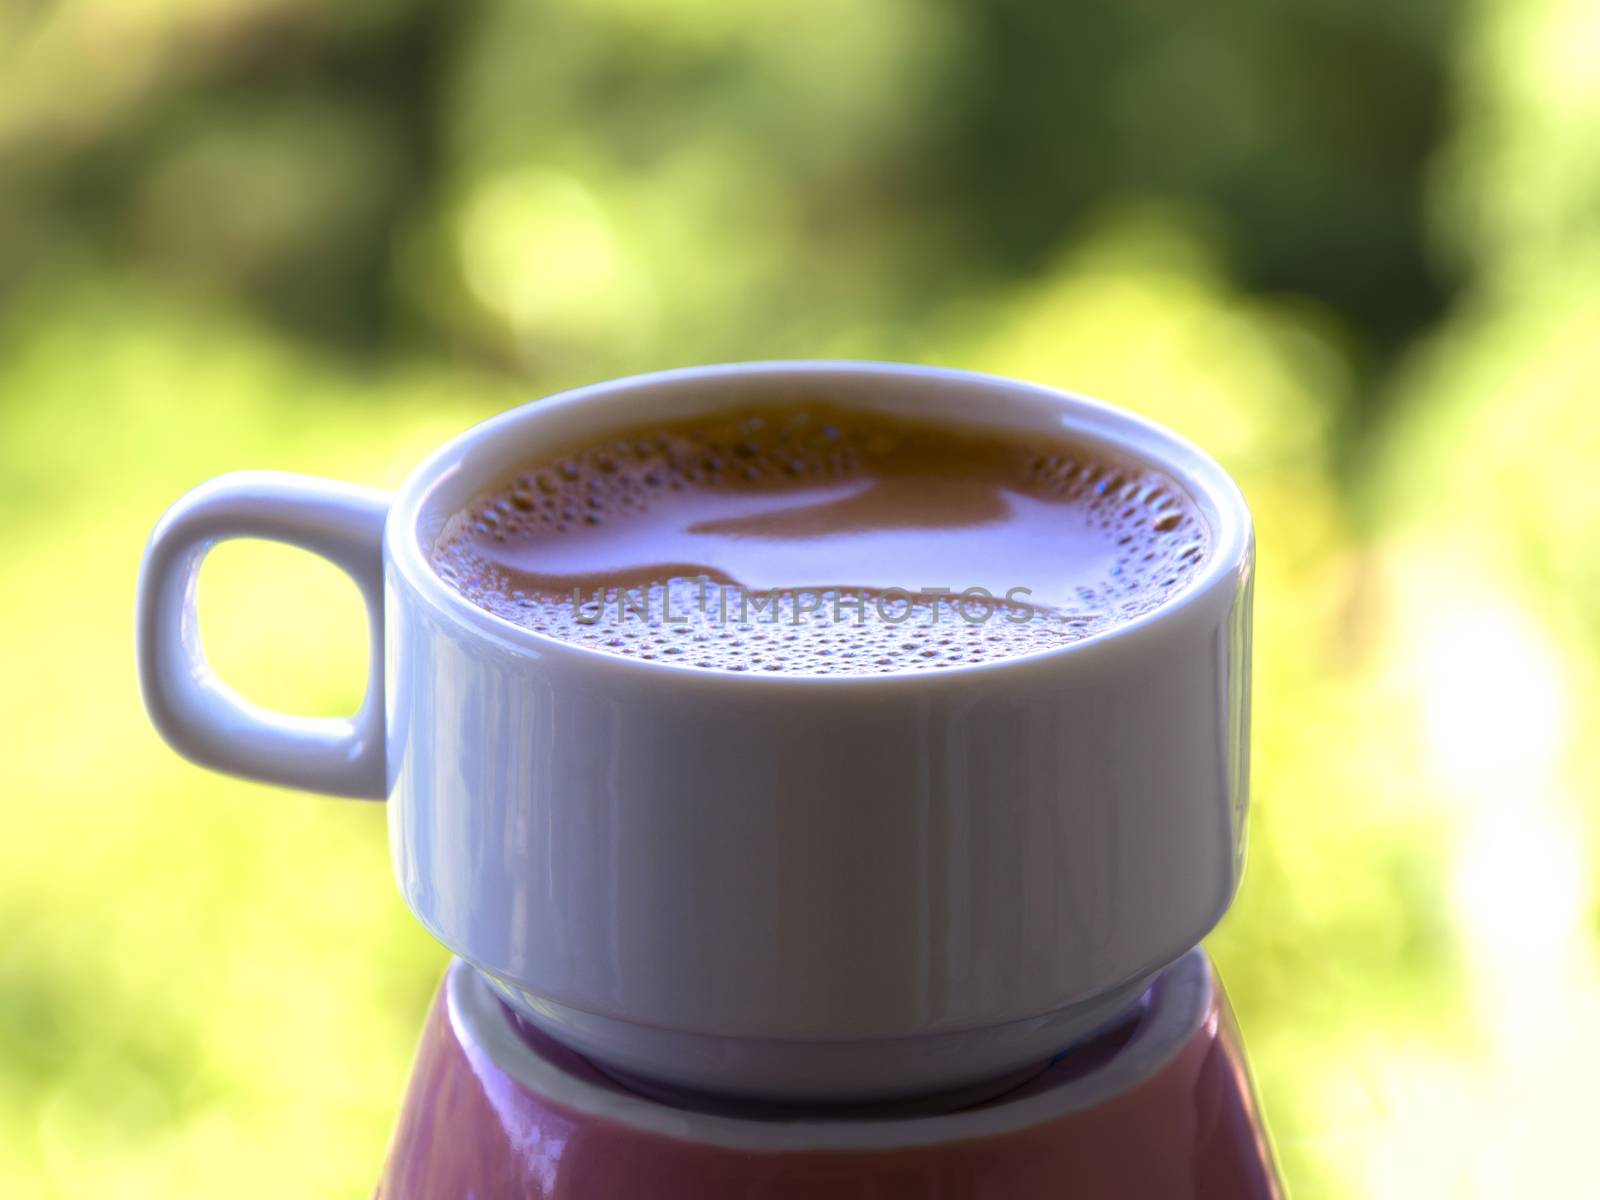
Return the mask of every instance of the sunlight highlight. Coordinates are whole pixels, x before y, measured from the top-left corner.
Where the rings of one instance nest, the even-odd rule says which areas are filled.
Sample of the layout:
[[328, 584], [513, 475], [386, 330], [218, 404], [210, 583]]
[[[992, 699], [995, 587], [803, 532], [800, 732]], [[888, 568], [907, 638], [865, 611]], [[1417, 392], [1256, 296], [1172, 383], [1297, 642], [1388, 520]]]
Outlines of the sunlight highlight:
[[1414, 561], [1405, 575], [1401, 644], [1410, 657], [1428, 775], [1446, 803], [1455, 832], [1448, 846], [1455, 926], [1466, 968], [1465, 1008], [1480, 1034], [1477, 1054], [1444, 1060], [1420, 1050], [1382, 1053], [1376, 1088], [1377, 1127], [1367, 1143], [1360, 1193], [1369, 1197], [1554, 1195], [1587, 1172], [1590, 1081], [1600, 1072], [1600, 972], [1586, 926], [1590, 907], [1581, 813], [1564, 778], [1571, 701], [1557, 648], [1532, 615], [1471, 568]]

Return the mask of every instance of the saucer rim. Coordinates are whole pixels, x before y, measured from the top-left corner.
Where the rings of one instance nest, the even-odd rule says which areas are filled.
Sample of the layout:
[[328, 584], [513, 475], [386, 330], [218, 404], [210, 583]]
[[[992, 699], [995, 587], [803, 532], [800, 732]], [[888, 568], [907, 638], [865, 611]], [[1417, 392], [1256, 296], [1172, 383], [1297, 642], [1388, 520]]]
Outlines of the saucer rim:
[[450, 1020], [463, 1047], [480, 1047], [493, 1065], [540, 1102], [564, 1108], [584, 1117], [613, 1123], [640, 1133], [729, 1149], [771, 1152], [877, 1151], [918, 1148], [1016, 1133], [1101, 1104], [1146, 1082], [1174, 1059], [1200, 1029], [1214, 1005], [1215, 983], [1205, 952], [1197, 946], [1163, 972], [1150, 1009], [1127, 1043], [1106, 1063], [1056, 1085], [1020, 1089], [1015, 1099], [1001, 1098], [958, 1112], [869, 1120], [844, 1120], [821, 1117], [776, 1121], [681, 1109], [629, 1092], [621, 1092], [578, 1077], [539, 1053], [515, 1028], [510, 1013], [487, 980], [466, 962], [456, 958], [449, 969], [445, 989]]

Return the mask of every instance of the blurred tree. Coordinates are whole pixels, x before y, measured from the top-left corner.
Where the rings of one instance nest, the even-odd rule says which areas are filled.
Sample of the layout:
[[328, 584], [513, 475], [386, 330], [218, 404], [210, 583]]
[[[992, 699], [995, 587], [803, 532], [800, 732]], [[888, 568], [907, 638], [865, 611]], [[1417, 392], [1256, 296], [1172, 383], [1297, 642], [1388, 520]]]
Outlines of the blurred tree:
[[[942, 3], [692, 4], [666, 10], [637, 3], [375, 0], [331, 10], [304, 0], [120, 8], [102, 0], [18, 17], [0, 59], [0, 288], [86, 255], [257, 309], [298, 335], [354, 351], [401, 345], [446, 350], [521, 372], [582, 361], [590, 374], [660, 361], [827, 350], [868, 324], [888, 354], [949, 300], [1034, 279], [1108, 207], [1130, 198], [1179, 203], [1207, 225], [1235, 282], [1247, 290], [1295, 295], [1325, 306], [1344, 328], [1364, 385], [1351, 390], [1343, 422], [1357, 434], [1384, 403], [1383, 373], [1395, 353], [1448, 304], [1452, 282], [1430, 262], [1421, 231], [1429, 154], [1442, 137], [1454, 8], [1295, 0], [1268, 10], [1235, 2], [1193, 11], [1142, 4]], [[82, 85], [65, 97], [55, 84], [70, 71]]]
[[1271, 6], [1232, 2], [1187, 8], [1146, 3], [1061, 6], [1004, 0], [961, 6], [964, 31], [948, 89], [934, 110], [922, 162], [944, 183], [938, 193], [954, 221], [951, 242], [967, 260], [1013, 277], [1033, 275], [1084, 217], [1121, 196], [1147, 197], [1183, 204], [1206, 215], [1236, 282], [1246, 290], [1302, 296], [1328, 307], [1348, 331], [1367, 386], [1352, 391], [1348, 418], [1357, 432], [1386, 394], [1376, 385], [1398, 351], [1438, 316], [1450, 299], [1452, 281], [1429, 260], [1424, 233], [1430, 155], [1448, 126], [1446, 53], [1454, 31], [1454, 6], [1436, 2], [1406, 6], [1302, 0]]
[[259, 312], [301, 338], [357, 352], [390, 343], [391, 260], [396, 226], [425, 194], [437, 159], [434, 132], [450, 32], [470, 6], [370, 0], [331, 9], [297, 0], [245, 0], [224, 6], [192, 2], [133, 8], [106, 3], [36, 7], [0, 45], [0, 291], [14, 291], [28, 279], [82, 267], [135, 274]]

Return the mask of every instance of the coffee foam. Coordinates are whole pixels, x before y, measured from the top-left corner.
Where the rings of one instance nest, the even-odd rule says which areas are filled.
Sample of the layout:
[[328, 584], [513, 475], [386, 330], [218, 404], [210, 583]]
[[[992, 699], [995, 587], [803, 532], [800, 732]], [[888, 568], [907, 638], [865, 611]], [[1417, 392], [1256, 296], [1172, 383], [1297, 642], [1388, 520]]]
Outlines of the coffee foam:
[[[435, 570], [475, 605], [536, 632], [611, 654], [710, 669], [814, 675], [861, 675], [932, 670], [1004, 659], [1064, 646], [1148, 613], [1184, 587], [1206, 557], [1210, 536], [1191, 499], [1174, 481], [1146, 466], [1072, 443], [938, 426], [814, 405], [645, 430], [565, 453], [528, 468], [451, 520], [433, 550]], [[895, 545], [921, 549], [980, 531], [988, 546], [1013, 535], [1007, 519], [990, 511], [997, 502], [1006, 513], [1031, 512], [1029, 531], [1060, 529], [1063, 562], [1093, 564], [1080, 575], [1007, 601], [1000, 586], [992, 599], [935, 595], [929, 579], [780, 578], [802, 553], [844, 546], [810, 536], [804, 524], [892, 515]], [[551, 562], [578, 561], [603, 537], [619, 537], [628, 553], [598, 569], [555, 569]], [[722, 563], [708, 565], [698, 551], [707, 530], [733, 529]], [[953, 566], [944, 582], [958, 589], [973, 584]], [[757, 568], [779, 574], [753, 585], [747, 575]]]

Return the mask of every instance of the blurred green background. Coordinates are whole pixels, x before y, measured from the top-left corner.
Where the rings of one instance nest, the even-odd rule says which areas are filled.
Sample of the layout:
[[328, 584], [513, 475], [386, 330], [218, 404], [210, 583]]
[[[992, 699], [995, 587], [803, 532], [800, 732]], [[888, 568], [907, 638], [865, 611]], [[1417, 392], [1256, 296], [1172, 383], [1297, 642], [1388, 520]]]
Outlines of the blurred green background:
[[[1591, 1175], [1592, 1080], [1600, 1073], [1600, 907], [1596, 903], [1600, 577], [1600, 5], [1593, 0], [1052, 4], [1044, 0], [680, 0], [349, 0], [12, 0], [0, 4], [0, 579], [0, 1196], [364, 1196], [371, 1189], [442, 954], [407, 916], [388, 877], [383, 808], [228, 781], [180, 762], [148, 728], [131, 669], [132, 588], [142, 541], [166, 504], [204, 477], [243, 466], [299, 470], [392, 487], [440, 439], [523, 399], [625, 372], [717, 360], [825, 356], [904, 359], [1000, 371], [1090, 392], [1166, 421], [1213, 451], [1243, 484], [1259, 523], [1254, 811], [1249, 869], [1237, 906], [1210, 942], [1240, 1013], [1285, 1172], [1298, 1198], [1573, 1195]], [[218, 669], [259, 701], [298, 712], [351, 712], [363, 686], [362, 613], [334, 569], [282, 548], [230, 543], [205, 568], [202, 617]]]

